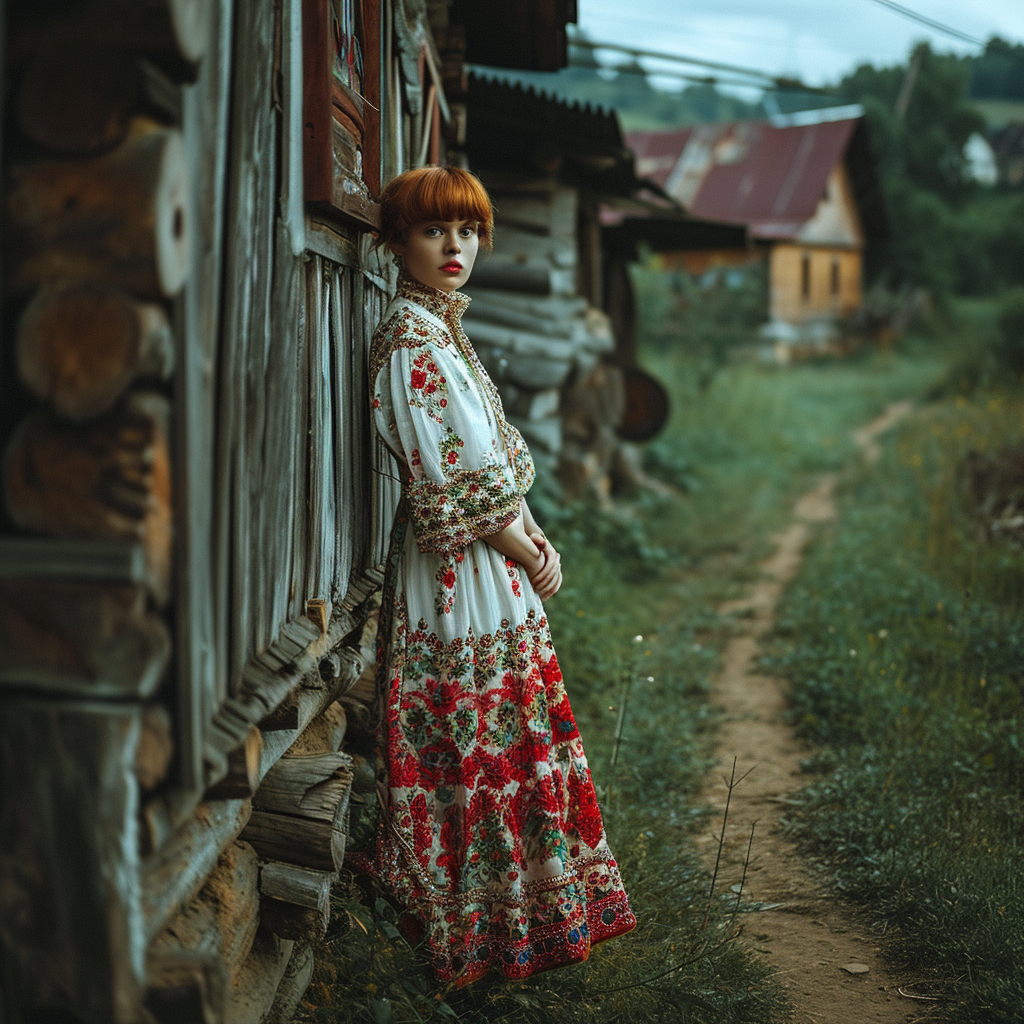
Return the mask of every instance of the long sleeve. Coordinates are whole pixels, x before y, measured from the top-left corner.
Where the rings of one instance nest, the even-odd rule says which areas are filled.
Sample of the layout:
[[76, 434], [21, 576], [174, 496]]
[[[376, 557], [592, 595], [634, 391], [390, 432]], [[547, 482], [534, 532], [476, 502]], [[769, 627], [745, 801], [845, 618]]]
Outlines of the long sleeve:
[[453, 346], [436, 344], [431, 338], [425, 338], [396, 346], [378, 373], [372, 402], [378, 429], [407, 467], [410, 477], [405, 487], [409, 512], [419, 548], [423, 552], [451, 553], [510, 524], [520, 512], [520, 490], [494, 414], [465, 363]]

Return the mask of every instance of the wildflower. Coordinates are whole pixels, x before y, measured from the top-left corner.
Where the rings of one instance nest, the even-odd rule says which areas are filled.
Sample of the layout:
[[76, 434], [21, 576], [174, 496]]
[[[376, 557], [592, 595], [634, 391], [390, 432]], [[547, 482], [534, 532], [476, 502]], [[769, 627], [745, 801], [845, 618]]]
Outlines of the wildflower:
[[634, 642], [637, 643], [642, 643], [643, 639], [643, 636], [638, 634], [634, 638]]

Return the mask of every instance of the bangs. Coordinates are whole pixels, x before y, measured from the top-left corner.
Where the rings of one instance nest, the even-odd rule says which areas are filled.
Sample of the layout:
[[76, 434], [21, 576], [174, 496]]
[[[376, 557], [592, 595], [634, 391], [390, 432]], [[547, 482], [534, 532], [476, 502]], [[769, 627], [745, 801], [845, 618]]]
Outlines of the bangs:
[[403, 173], [388, 183], [381, 195], [381, 231], [379, 245], [401, 240], [405, 232], [411, 225], [428, 221], [452, 221], [471, 220], [477, 222], [480, 241], [486, 248], [491, 246], [493, 227], [493, 210], [488, 194], [478, 179], [468, 171], [453, 167], [423, 167]]

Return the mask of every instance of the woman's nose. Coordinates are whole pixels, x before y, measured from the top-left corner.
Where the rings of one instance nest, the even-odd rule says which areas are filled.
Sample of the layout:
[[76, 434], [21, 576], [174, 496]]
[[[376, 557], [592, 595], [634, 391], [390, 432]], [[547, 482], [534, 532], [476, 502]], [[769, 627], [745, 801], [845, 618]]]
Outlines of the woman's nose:
[[457, 235], [451, 234], [446, 241], [446, 251], [449, 252], [457, 253], [461, 252], [461, 247]]

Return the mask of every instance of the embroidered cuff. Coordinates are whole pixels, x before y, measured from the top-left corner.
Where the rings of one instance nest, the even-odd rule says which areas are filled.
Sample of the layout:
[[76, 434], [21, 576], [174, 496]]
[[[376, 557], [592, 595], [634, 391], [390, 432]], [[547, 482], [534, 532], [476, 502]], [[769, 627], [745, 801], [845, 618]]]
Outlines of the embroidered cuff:
[[510, 525], [520, 513], [520, 493], [499, 466], [488, 466], [477, 470], [455, 472], [441, 485], [426, 479], [412, 481], [406, 485], [410, 515], [421, 552], [451, 553]]
[[506, 422], [504, 440], [511, 454], [511, 461], [516, 485], [521, 495], [525, 495], [532, 486], [535, 480], [535, 466], [527, 445], [518, 429], [511, 424]]

